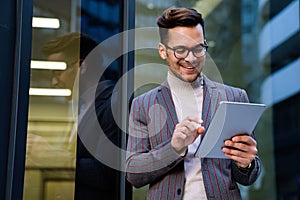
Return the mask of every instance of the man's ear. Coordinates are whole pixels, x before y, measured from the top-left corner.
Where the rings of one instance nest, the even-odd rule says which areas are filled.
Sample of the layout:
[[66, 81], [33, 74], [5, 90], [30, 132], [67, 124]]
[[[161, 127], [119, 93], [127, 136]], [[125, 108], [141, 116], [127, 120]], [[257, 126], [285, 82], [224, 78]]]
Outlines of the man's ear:
[[161, 43], [159, 43], [158, 47], [158, 51], [160, 56], [163, 60], [167, 59], [167, 54], [165, 46]]

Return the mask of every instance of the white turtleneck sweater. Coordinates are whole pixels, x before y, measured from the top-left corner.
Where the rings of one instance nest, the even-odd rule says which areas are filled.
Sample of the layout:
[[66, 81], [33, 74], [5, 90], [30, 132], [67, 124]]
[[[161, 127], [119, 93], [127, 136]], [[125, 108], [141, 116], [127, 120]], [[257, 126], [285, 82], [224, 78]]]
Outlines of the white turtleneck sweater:
[[[169, 71], [168, 73], [167, 80], [169, 84], [175, 106], [176, 112], [179, 122], [183, 121], [188, 116], [192, 117], [196, 117], [201, 120], [202, 113], [203, 91], [202, 80], [199, 76], [193, 83], [183, 81], [178, 78]], [[195, 157], [194, 154], [201, 140], [200, 135], [194, 142], [188, 146], [188, 152], [184, 159], [185, 178], [186, 179], [183, 198], [184, 200], [197, 199], [207, 199], [202, 175], [201, 162], [200, 158]]]

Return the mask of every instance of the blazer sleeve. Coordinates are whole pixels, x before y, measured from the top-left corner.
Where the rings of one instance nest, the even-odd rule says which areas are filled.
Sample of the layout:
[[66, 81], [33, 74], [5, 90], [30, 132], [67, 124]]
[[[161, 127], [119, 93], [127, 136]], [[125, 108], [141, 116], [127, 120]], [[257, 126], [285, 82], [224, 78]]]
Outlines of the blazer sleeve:
[[[240, 168], [236, 165], [234, 161], [232, 161], [232, 173], [236, 181], [241, 184], [246, 186], [254, 183], [258, 177], [261, 171], [261, 167], [260, 160], [258, 155], [256, 155], [253, 161], [252, 161], [250, 169], [244, 169]], [[240, 102], [249, 102], [249, 100], [247, 94], [245, 90], [239, 89]], [[251, 137], [255, 138], [254, 133], [255, 132], [252, 132]]]
[[146, 114], [145, 110], [148, 109], [141, 105], [143, 101], [139, 97], [133, 100], [129, 120], [129, 134], [127, 147], [126, 164], [126, 178], [133, 186], [137, 187], [141, 187], [145, 185], [150, 184], [159, 179], [175, 167], [179, 163], [184, 159], [171, 147], [171, 138], [165, 141], [154, 147], [151, 146], [151, 135], [153, 130], [150, 124], [150, 120]]

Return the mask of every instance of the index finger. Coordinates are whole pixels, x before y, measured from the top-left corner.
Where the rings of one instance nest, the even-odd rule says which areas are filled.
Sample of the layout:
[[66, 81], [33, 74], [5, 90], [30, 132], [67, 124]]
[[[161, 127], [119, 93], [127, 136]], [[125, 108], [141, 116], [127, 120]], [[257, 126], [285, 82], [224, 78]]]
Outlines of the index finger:
[[187, 116], [189, 117], [186, 117], [186, 121], [187, 120], [191, 122], [194, 122], [198, 124], [202, 124], [203, 122], [204, 121], [196, 117]]
[[235, 142], [240, 142], [250, 144], [256, 144], [256, 142], [251, 136], [247, 134], [242, 134], [244, 135], [237, 135], [232, 138], [232, 141]]
[[186, 120], [190, 122], [196, 129], [198, 134], [200, 135], [204, 134], [205, 131], [202, 125], [203, 121], [204, 120], [199, 120], [198, 118], [192, 117], [187, 117]]

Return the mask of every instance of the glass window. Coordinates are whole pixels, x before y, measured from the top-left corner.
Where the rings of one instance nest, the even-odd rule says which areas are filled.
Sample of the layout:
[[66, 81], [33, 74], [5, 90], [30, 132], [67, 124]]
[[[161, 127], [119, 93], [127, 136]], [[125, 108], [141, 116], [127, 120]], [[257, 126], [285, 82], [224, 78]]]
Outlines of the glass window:
[[[52, 53], [50, 47], [47, 49], [49, 42], [61, 36], [73, 33], [80, 33], [80, 5], [79, 1], [48, 2], [40, 0], [34, 1], [32, 29], [32, 50], [31, 71], [30, 96], [28, 123], [27, 145], [24, 188], [23, 199], [73, 199], [74, 195], [75, 166], [76, 158], [76, 136], [74, 128], [76, 124], [76, 117], [73, 113], [73, 109], [78, 107], [72, 106], [73, 90], [73, 83], [76, 77], [75, 70], [78, 64], [78, 60], [80, 44], [78, 41], [73, 45], [74, 51], [70, 52], [71, 56], [60, 53], [51, 55]], [[65, 75], [65, 79], [61, 81], [59, 79]]]
[[[106, 42], [105, 40], [121, 32], [123, 22], [121, 1], [97, 0], [72, 0], [56, 1], [34, 0], [32, 35], [32, 56], [31, 65], [30, 96], [25, 174], [23, 199], [33, 200], [44, 199], [99, 199], [120, 199], [122, 177], [120, 170], [120, 163], [121, 131], [117, 124], [120, 112], [120, 91], [115, 86], [122, 72], [121, 63], [119, 57], [114, 57], [114, 49], [121, 49], [123, 41], [115, 37]], [[112, 153], [108, 148], [117, 149]], [[113, 115], [112, 107], [118, 115]]]

